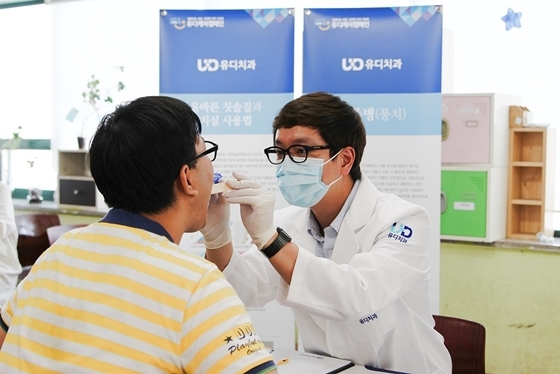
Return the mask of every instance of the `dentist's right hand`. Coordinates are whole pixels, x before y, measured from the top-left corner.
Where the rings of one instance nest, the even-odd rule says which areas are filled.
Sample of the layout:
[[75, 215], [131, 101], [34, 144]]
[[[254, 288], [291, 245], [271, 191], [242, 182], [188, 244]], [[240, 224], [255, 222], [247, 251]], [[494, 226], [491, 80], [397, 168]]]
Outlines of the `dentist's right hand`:
[[220, 248], [231, 242], [232, 238], [231, 230], [229, 225], [230, 215], [230, 205], [225, 200], [221, 193], [211, 195], [208, 209], [206, 225], [200, 230], [204, 238], [205, 247], [210, 250]]
[[260, 183], [241, 173], [233, 172], [233, 175], [236, 180], [228, 180], [227, 184], [233, 189], [223, 192], [223, 196], [229, 204], [240, 204], [240, 211], [243, 224], [259, 250], [263, 248], [266, 244], [277, 232], [273, 222], [275, 199], [274, 193], [261, 186]]

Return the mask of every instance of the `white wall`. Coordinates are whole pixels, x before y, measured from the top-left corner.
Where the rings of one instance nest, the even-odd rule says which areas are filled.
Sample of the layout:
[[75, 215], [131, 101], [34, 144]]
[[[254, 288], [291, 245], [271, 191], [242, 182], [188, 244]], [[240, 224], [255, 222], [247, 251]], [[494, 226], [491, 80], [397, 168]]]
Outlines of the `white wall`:
[[[560, 38], [556, 25], [560, 5], [542, 0], [529, 1], [523, 0], [474, 0], [470, 1], [447, 1], [444, 7], [444, 27], [454, 29], [455, 93], [493, 92], [514, 94], [522, 97], [524, 105], [534, 112], [535, 121], [557, 124], [560, 119], [560, 113], [555, 109], [559, 98], [557, 91], [560, 83], [559, 57], [556, 46]], [[508, 7], [521, 14], [521, 28], [513, 28], [507, 32], [501, 17], [507, 13]]]
[[11, 138], [13, 130], [22, 125], [21, 137], [50, 138], [52, 130], [51, 121], [51, 105], [50, 80], [51, 53], [50, 30], [51, 20], [46, 6], [28, 6], [28, 7], [0, 9], [0, 138]]
[[[517, 95], [522, 98], [523, 105], [529, 108], [533, 114], [535, 123], [550, 123], [552, 127], [560, 127], [560, 112], [558, 108], [560, 80], [560, 57], [557, 52], [557, 46], [560, 40], [560, 33], [557, 29], [557, 15], [560, 8], [560, 4], [538, 0], [531, 1], [521, 0], [474, 0], [472, 1], [446, 1], [444, 7], [444, 28], [452, 29], [453, 39], [453, 51], [443, 49], [445, 53], [452, 53], [454, 63], [453, 90], [446, 92], [463, 93], [492, 92]], [[501, 17], [507, 13], [509, 7], [517, 13], [521, 12], [521, 28], [513, 28], [507, 32]], [[560, 229], [560, 187], [553, 194], [555, 211], [559, 212], [554, 214], [554, 229]], [[555, 173], [555, 185], [560, 186], [560, 154], [559, 149], [560, 139], [557, 135], [557, 149], [555, 161], [551, 171]]]

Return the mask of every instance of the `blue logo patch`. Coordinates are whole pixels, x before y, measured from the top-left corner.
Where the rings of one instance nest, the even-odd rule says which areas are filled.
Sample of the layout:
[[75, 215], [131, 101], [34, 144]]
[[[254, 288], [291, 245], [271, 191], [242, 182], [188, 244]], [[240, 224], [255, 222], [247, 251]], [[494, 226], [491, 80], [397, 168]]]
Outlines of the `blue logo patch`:
[[411, 238], [413, 233], [413, 231], [410, 227], [398, 222], [395, 222], [391, 227], [389, 232], [388, 237], [394, 240], [399, 241], [403, 243], [407, 243], [407, 240]]

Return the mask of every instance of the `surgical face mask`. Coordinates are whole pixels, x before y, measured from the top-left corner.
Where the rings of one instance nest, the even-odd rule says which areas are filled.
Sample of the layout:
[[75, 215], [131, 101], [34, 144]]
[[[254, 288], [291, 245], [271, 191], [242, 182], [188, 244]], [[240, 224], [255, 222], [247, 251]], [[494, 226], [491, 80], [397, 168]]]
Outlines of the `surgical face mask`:
[[276, 176], [278, 181], [278, 185], [282, 195], [291, 205], [302, 207], [311, 207], [318, 203], [326, 194], [330, 186], [340, 180], [342, 175], [334, 181], [328, 185], [322, 182], [322, 176], [323, 166], [337, 156], [340, 151], [324, 163], [322, 159], [308, 158], [304, 163], [295, 163], [287, 156], [283, 163], [277, 166]]

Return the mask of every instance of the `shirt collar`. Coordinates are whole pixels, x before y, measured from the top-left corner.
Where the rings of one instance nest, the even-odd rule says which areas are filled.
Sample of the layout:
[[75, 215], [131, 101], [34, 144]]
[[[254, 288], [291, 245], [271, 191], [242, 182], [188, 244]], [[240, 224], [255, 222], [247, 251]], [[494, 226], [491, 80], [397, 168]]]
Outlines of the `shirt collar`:
[[[356, 180], [350, 193], [343, 206], [338, 214], [333, 221], [333, 222], [328, 226], [332, 228], [338, 233], [342, 224], [342, 222], [354, 199], [359, 185], [361, 180]], [[308, 233], [312, 235], [315, 239], [321, 242], [324, 240], [324, 236], [320, 234], [320, 229], [317, 221], [313, 213], [311, 211], [309, 215], [308, 229]]]
[[143, 216], [121, 209], [113, 208], [99, 221], [102, 222], [127, 226], [147, 231], [157, 235], [164, 236], [172, 242], [174, 242], [171, 236], [164, 227], [160, 224]]
[[337, 216], [330, 225], [338, 233], [342, 224], [342, 222], [352, 203], [355, 197], [356, 193], [357, 190], [360, 183], [360, 180], [356, 180], [350, 193], [339, 213]]

